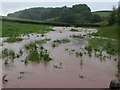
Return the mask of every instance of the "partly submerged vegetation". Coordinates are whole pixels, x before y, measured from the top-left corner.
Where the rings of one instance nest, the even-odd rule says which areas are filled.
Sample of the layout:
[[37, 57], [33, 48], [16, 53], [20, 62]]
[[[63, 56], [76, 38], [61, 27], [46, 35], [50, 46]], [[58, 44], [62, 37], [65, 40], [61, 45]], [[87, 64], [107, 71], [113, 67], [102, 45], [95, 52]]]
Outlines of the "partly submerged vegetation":
[[55, 48], [56, 47], [60, 44], [65, 43], [69, 43], [71, 41], [67, 38], [63, 38], [65, 39], [58, 40], [54, 40], [52, 44], [52, 47]]
[[73, 28], [69, 31], [78, 32], [78, 30], [77, 29], [73, 29]]
[[24, 62], [27, 66], [28, 61], [37, 62], [39, 63], [41, 61], [48, 61], [52, 60], [52, 59], [49, 54], [47, 48], [46, 50], [43, 46], [44, 42], [45, 44], [47, 40], [48, 41], [51, 39], [46, 39], [42, 40], [38, 40], [34, 42], [28, 43], [30, 44], [25, 45], [25, 47], [28, 51], [28, 54]]
[[23, 39], [19, 37], [9, 37], [9, 39], [8, 37], [6, 41], [5, 39], [5, 42], [13, 42], [22, 41]]
[[14, 50], [10, 50], [6, 48], [5, 48], [1, 51], [2, 53], [2, 58], [4, 61], [5, 66], [6, 65], [10, 63], [14, 62], [15, 59], [18, 58], [23, 55], [23, 51], [21, 49], [17, 54]]
[[118, 47], [118, 43], [119, 42], [110, 40], [99, 38], [91, 38], [93, 39], [89, 39], [89, 41], [87, 42], [89, 42], [87, 46], [85, 48], [88, 52], [88, 54], [91, 54], [92, 52], [96, 52], [94, 53], [99, 52], [101, 56], [104, 51], [108, 54], [111, 55], [118, 55], [119, 52], [120, 54], [120, 51]]
[[49, 55], [47, 50], [43, 48], [43, 49], [39, 51], [35, 50], [31, 50], [25, 60], [26, 63], [26, 60], [29, 60], [33, 62], [40, 62], [41, 60], [48, 61], [52, 60], [52, 59]]
[[15, 59], [15, 52], [12, 50], [8, 50], [6, 47], [3, 51], [2, 49], [2, 58], [8, 58]]
[[81, 39], [86, 38], [84, 36], [80, 35], [73, 35], [69, 37]]
[[[43, 43], [44, 44], [48, 41], [49, 41], [51, 40], [47, 38], [43, 40], [37, 40], [26, 45], [25, 44], [25, 49], [26, 49], [28, 54], [25, 59], [24, 62], [26, 64], [29, 62], [27, 61], [37, 62], [44, 61], [48, 61], [52, 60], [51, 56], [49, 54], [48, 50], [43, 47]], [[7, 49], [8, 48], [6, 48], [2, 50], [2, 59], [4, 60], [4, 64], [6, 65], [12, 62], [14, 62], [14, 59], [18, 58], [24, 54], [26, 52], [22, 50], [24, 49], [20, 49], [18, 53], [15, 53], [15, 51]]]

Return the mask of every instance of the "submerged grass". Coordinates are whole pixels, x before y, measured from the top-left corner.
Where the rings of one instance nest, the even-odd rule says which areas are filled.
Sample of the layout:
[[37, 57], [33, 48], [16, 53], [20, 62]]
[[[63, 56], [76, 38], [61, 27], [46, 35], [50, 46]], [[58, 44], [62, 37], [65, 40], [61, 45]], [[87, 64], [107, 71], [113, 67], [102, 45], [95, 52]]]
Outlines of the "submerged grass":
[[23, 39], [19, 37], [11, 37], [7, 38], [8, 39], [4, 42], [10, 42], [8, 43], [12, 42], [11, 43], [13, 42], [22, 41]]
[[25, 46], [26, 49], [28, 50], [32, 50], [38, 47], [36, 45], [34, 42], [32, 42], [26, 45]]
[[78, 32], [78, 30], [77, 29], [73, 29], [73, 28], [69, 31]]
[[28, 58], [28, 60], [32, 61], [39, 62], [40, 58], [39, 57], [38, 51], [36, 50], [31, 50], [27, 58]]
[[44, 61], [48, 61], [52, 60], [52, 59], [49, 54], [47, 50], [43, 48], [44, 49], [38, 50], [34, 50], [36, 49], [30, 50], [30, 51], [28, 55], [25, 60], [25, 64], [29, 63], [28, 62], [28, 61], [37, 62], [39, 63], [42, 59]]
[[9, 55], [12, 60], [16, 58], [16, 55], [14, 51], [12, 50], [10, 50], [9, 53]]
[[[30, 44], [25, 45], [25, 49], [29, 50], [33, 50], [39, 48], [37, 47], [42, 45], [46, 43], [46, 42], [52, 40], [48, 38], [46, 38], [42, 40], [37, 40], [33, 42], [28, 43]], [[37, 45], [38, 45], [39, 46], [37, 46]]]
[[53, 49], [54, 48], [58, 46], [59, 44], [68, 43], [71, 41], [67, 38], [63, 38], [65, 39], [58, 40], [54, 40], [52, 44]]
[[78, 38], [83, 39], [85, 37], [81, 35], [71, 35], [73, 36], [69, 36], [73, 38]]
[[2, 49], [2, 58], [5, 58], [9, 56], [9, 51], [6, 47], [3, 51]]
[[29, 61], [40, 63], [38, 62], [42, 61], [48, 61], [52, 60], [52, 59], [49, 54], [47, 50], [48, 49], [45, 49], [42, 45], [45, 43], [47, 43], [45, 42], [51, 40], [49, 39], [46, 39], [42, 40], [38, 40], [34, 42], [32, 42], [29, 44], [25, 45], [25, 47], [28, 51], [29, 50], [28, 54], [24, 62], [26, 65], [27, 65]]
[[12, 50], [9, 50], [6, 48], [2, 50], [2, 59], [4, 59], [4, 64], [7, 65], [8, 63], [8, 59], [10, 59], [12, 63], [16, 57], [16, 53]]
[[19, 52], [20, 55], [24, 55], [23, 54], [22, 48]]

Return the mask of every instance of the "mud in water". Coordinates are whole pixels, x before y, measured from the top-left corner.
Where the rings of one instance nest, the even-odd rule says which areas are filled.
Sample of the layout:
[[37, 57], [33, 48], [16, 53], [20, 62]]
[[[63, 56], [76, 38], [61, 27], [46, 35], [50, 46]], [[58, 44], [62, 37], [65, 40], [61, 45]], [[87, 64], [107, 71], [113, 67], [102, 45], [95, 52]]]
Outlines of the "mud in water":
[[[117, 61], [114, 61], [113, 59], [114, 57], [111, 58], [111, 60], [107, 59], [106, 61], [101, 61], [93, 55], [91, 58], [87, 55], [85, 55], [82, 57], [83, 61], [81, 65], [81, 62], [79, 57], [78, 59], [75, 55], [64, 50], [67, 48], [77, 50], [79, 50], [80, 47], [84, 47], [87, 43], [87, 41], [83, 39], [79, 40], [70, 38], [70, 43], [62, 44], [55, 48], [53, 48], [51, 47], [52, 43], [53, 40], [65, 38], [75, 34], [87, 35], [89, 33], [96, 32], [96, 30], [94, 29], [88, 29], [82, 30], [79, 32], [72, 32], [70, 31], [71, 27], [55, 27], [54, 30], [56, 31], [52, 31], [44, 35], [46, 36], [43, 37], [39, 36], [38, 38], [36, 34], [33, 34], [30, 38], [26, 37], [23, 38], [25, 38], [23, 41], [14, 43], [4, 43], [3, 45], [3, 49], [6, 48], [11, 49], [17, 52], [19, 51], [19, 49], [23, 48], [25, 44], [29, 43], [32, 41], [46, 38], [50, 38], [52, 40], [44, 44], [44, 48], [48, 49], [49, 53], [50, 51], [50, 55], [53, 59], [52, 61], [48, 62], [43, 62], [37, 63], [29, 62], [27, 66], [21, 61], [25, 59], [27, 53], [26, 53], [21, 57], [17, 59], [14, 60], [14, 63], [8, 64], [6, 67], [3, 62], [2, 68], [3, 74], [3, 75], [7, 74], [8, 83], [4, 84], [3, 83], [3, 87], [8, 88], [108, 88], [111, 80], [117, 79], [118, 78], [114, 75], [117, 73]], [[54, 67], [55, 65], [60, 66], [60, 68], [56, 68]]]

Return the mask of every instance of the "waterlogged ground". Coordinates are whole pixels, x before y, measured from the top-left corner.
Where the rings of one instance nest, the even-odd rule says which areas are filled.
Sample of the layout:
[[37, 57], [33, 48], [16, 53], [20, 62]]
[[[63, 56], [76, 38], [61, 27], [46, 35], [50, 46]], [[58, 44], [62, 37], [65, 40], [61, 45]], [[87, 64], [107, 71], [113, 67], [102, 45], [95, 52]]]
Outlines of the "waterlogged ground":
[[[3, 85], [4, 88], [108, 88], [111, 80], [117, 79], [118, 78], [114, 75], [117, 73], [117, 60], [113, 59], [118, 57], [111, 57], [111, 59], [107, 58], [106, 60], [101, 60], [93, 55], [90, 57], [86, 54], [83, 55], [82, 58], [76, 57], [75, 52], [80, 50], [80, 48], [82, 48], [88, 44], [87, 40], [83, 39], [80, 39], [70, 38], [70, 35], [86, 35], [89, 33], [98, 32], [94, 29], [85, 29], [77, 28], [81, 31], [77, 32], [70, 31], [72, 27], [56, 27], [52, 29], [56, 30], [48, 33], [43, 37], [40, 36], [42, 35], [36, 34], [30, 34], [30, 37], [24, 36], [21, 37], [25, 39], [23, 41], [12, 43], [8, 43], [4, 42], [3, 45], [3, 50], [5, 48], [14, 50], [17, 54], [22, 47], [23, 51], [24, 46], [32, 41], [38, 40], [46, 38], [50, 38], [51, 40], [47, 42], [47, 43], [43, 45], [48, 51], [53, 60], [48, 62], [42, 62], [38, 63], [30, 62], [26, 66], [23, 62], [27, 54], [25, 50], [23, 55], [18, 58], [15, 59], [13, 63], [9, 63], [8, 65], [4, 65], [4, 61], [2, 67], [3, 75], [7, 75], [6, 78], [9, 81], [4, 84]], [[71, 42], [67, 43], [61, 44], [54, 48], [52, 46], [52, 42], [57, 39], [62, 39], [64, 38], [69, 38]]]

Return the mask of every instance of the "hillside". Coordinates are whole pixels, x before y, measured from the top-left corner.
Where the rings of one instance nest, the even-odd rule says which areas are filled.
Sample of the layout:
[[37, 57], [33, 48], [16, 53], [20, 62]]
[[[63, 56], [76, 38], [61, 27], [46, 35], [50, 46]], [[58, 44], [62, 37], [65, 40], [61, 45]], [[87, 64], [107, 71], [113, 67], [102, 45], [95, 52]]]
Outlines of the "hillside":
[[41, 7], [35, 8], [31, 8], [23, 10], [8, 14], [7, 16], [10, 17], [20, 18], [34, 20], [44, 21], [51, 22], [61, 22], [68, 23], [73, 25], [79, 23], [89, 23], [92, 16], [91, 11], [91, 9], [85, 4], [77, 4], [79, 5], [74, 5], [71, 7], [65, 7], [67, 6], [56, 8], [45, 8]]
[[113, 11], [95, 11], [97, 12], [92, 12], [92, 14], [97, 14], [102, 18], [108, 18], [112, 12]]
[[70, 26], [70, 25], [66, 23], [54, 22], [48, 22], [35, 20], [24, 19], [20, 18], [8, 17], [2, 16], [0, 20], [0, 21], [3, 20], [1, 21], [13, 22], [17, 23], [30, 24], [42, 25], [46, 25], [59, 26]]

